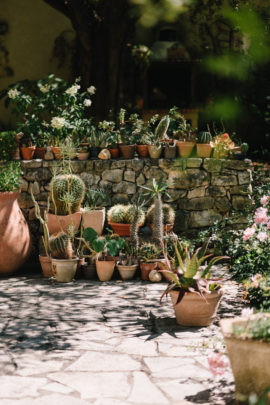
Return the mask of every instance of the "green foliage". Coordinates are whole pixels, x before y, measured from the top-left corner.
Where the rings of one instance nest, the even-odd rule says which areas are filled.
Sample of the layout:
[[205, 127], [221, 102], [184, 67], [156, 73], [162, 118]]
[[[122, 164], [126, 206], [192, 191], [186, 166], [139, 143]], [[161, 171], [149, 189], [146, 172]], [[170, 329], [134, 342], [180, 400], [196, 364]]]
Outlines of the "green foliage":
[[167, 131], [169, 127], [170, 122], [170, 118], [168, 116], [164, 116], [160, 121], [156, 128], [155, 133], [155, 135], [156, 139], [160, 140], [165, 139], [167, 135]]
[[102, 188], [98, 188], [96, 189], [91, 189], [86, 191], [85, 198], [85, 205], [91, 209], [98, 209], [104, 207], [104, 206], [108, 200], [108, 195], [104, 189]]
[[53, 205], [54, 213], [57, 215], [68, 215], [79, 211], [85, 194], [85, 187], [84, 183], [79, 176], [71, 174], [61, 175], [54, 176], [50, 184], [50, 194]]
[[22, 174], [21, 167], [19, 162], [9, 162], [3, 165], [0, 165], [0, 192], [11, 192], [18, 191], [20, 188], [20, 179]]
[[113, 257], [118, 256], [119, 252], [123, 249], [125, 243], [124, 239], [120, 237], [116, 238], [111, 238], [110, 234], [109, 236], [108, 234], [105, 238], [101, 237], [98, 237], [98, 234], [92, 228], [88, 228], [83, 231], [83, 237], [86, 242], [88, 248], [96, 253], [101, 253], [102, 251], [105, 256], [108, 254], [108, 255]]
[[15, 141], [16, 132], [14, 131], [5, 131], [0, 133], [0, 161], [7, 161], [11, 160], [12, 156], [16, 150], [17, 146], [16, 139]]
[[140, 260], [143, 262], [148, 262], [153, 260], [159, 258], [162, 252], [162, 250], [158, 248], [155, 244], [149, 243], [142, 243], [140, 247], [139, 252]]
[[265, 311], [270, 312], [270, 278], [269, 273], [263, 277], [256, 277], [245, 283], [246, 292], [247, 292], [245, 298], [249, 303], [250, 306], [255, 308], [260, 311]]
[[266, 341], [270, 341], [270, 317], [265, 314], [257, 314], [256, 316], [252, 317], [245, 322], [237, 323], [233, 324], [232, 335], [238, 337], [245, 339], [250, 339]]

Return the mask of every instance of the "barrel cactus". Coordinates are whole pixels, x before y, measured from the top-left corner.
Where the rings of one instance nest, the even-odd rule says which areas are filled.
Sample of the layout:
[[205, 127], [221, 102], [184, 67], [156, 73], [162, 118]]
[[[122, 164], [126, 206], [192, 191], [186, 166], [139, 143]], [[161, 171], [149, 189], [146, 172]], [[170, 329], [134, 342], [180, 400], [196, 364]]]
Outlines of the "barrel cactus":
[[[173, 224], [175, 219], [175, 212], [174, 210], [171, 206], [167, 204], [163, 204], [162, 206], [163, 216], [163, 224]], [[154, 216], [154, 212], [155, 206], [153, 205], [148, 209], [147, 214], [147, 219], [148, 223], [153, 224]]]
[[50, 187], [50, 195], [55, 214], [62, 215], [68, 215], [80, 211], [81, 205], [85, 195], [85, 184], [79, 176], [72, 174], [67, 174], [65, 175], [59, 175], [54, 177], [51, 182]]
[[143, 224], [145, 220], [145, 216], [144, 211], [139, 207], [134, 206], [136, 205], [128, 205], [126, 210], [125, 219], [125, 223], [132, 224], [135, 218], [135, 214], [137, 217], [138, 224]]
[[111, 223], [125, 223], [125, 218], [127, 207], [127, 206], [121, 204], [117, 204], [110, 208], [107, 214], [108, 220]]
[[205, 132], [200, 132], [198, 135], [198, 143], [201, 144], [209, 144], [212, 140], [212, 136], [210, 132], [209, 132], [203, 131]]
[[72, 259], [72, 246], [71, 241], [69, 237], [66, 233], [62, 232], [59, 233], [54, 235], [52, 235], [49, 239], [49, 246], [51, 253], [52, 257], [60, 259]]

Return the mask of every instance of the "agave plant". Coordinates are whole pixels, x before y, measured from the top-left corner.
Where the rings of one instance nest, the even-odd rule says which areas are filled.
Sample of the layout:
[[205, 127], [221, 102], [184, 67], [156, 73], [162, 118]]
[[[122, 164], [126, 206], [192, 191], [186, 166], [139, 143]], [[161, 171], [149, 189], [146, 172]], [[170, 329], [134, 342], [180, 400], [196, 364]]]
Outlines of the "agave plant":
[[[211, 293], [211, 291], [217, 290], [221, 287], [217, 279], [211, 278], [212, 266], [219, 261], [226, 259], [231, 259], [227, 256], [222, 256], [212, 257], [212, 254], [206, 254], [208, 246], [208, 242], [198, 249], [193, 253], [191, 253], [186, 245], [185, 248], [174, 233], [171, 236], [174, 248], [174, 255], [169, 257], [162, 241], [163, 254], [165, 259], [165, 263], [159, 263], [164, 268], [160, 271], [168, 274], [171, 280], [171, 282], [162, 294], [161, 299], [172, 290], [176, 290], [180, 292], [176, 303], [178, 303], [182, 300], [185, 294], [189, 292], [197, 293], [203, 297], [203, 293]], [[200, 269], [202, 265], [206, 266], [201, 270]]]

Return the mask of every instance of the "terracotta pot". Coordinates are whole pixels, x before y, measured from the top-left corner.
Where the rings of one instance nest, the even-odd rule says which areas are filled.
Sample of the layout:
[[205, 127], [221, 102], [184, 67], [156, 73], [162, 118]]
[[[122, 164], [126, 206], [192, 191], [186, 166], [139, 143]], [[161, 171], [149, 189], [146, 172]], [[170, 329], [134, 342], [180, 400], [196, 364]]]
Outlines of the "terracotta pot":
[[71, 282], [74, 278], [76, 273], [78, 262], [78, 258], [68, 259], [56, 259], [52, 258], [52, 270], [53, 274], [55, 277], [56, 281], [61, 282]]
[[98, 277], [100, 281], [108, 281], [112, 278], [115, 266], [115, 261], [104, 261], [96, 260], [96, 268]]
[[39, 259], [42, 270], [44, 277], [48, 278], [53, 276], [52, 269], [51, 257], [46, 256], [42, 255], [39, 255]]
[[46, 151], [46, 147], [36, 147], [34, 157], [38, 159], [44, 159], [44, 158]]
[[[163, 224], [163, 231], [164, 233], [168, 233], [172, 232], [174, 224]], [[148, 225], [152, 232], [153, 232], [153, 224], [148, 224]]]
[[100, 236], [101, 236], [103, 231], [105, 220], [105, 208], [98, 210], [92, 210], [89, 212], [83, 212], [83, 225], [84, 229], [90, 227], [94, 229], [98, 234]]
[[148, 157], [148, 145], [136, 145], [136, 150], [139, 155], [140, 156], [144, 158]]
[[179, 156], [183, 158], [186, 158], [190, 156], [194, 148], [195, 144], [195, 142], [187, 142], [177, 141], [176, 145], [177, 145]]
[[77, 155], [78, 160], [79, 160], [83, 161], [88, 159], [90, 154], [89, 152], [78, 152]]
[[197, 144], [197, 156], [203, 158], [209, 158], [211, 154], [212, 150], [212, 148], [210, 144]]
[[223, 335], [224, 335], [231, 366], [234, 376], [236, 389], [236, 393], [246, 396], [255, 393], [260, 397], [264, 390], [269, 387], [270, 379], [270, 346], [269, 342], [250, 339], [243, 339], [239, 337], [232, 336], [232, 326], [236, 324], [242, 324], [248, 321], [246, 318], [233, 318], [229, 319], [225, 319], [220, 322]]
[[119, 149], [117, 148], [109, 148], [109, 152], [111, 153], [111, 158], [118, 158], [119, 156]]
[[124, 265], [117, 264], [117, 268], [120, 274], [122, 280], [131, 280], [134, 276], [136, 272], [136, 270], [138, 266], [137, 264], [128, 266]]
[[17, 199], [20, 193], [19, 191], [15, 192], [0, 192], [0, 274], [5, 275], [11, 274], [21, 267], [26, 260], [30, 252], [31, 246], [31, 239], [28, 225], [19, 207]]
[[126, 159], [132, 159], [134, 158], [136, 146], [134, 145], [119, 145], [120, 150], [123, 158]]
[[61, 149], [62, 148], [58, 147], [51, 146], [51, 149], [54, 155], [56, 161], [57, 160], [61, 160]]
[[22, 147], [20, 148], [22, 156], [22, 159], [25, 160], [32, 160], [34, 157], [35, 149], [37, 148], [34, 146], [30, 146], [32, 147]]
[[167, 159], [174, 159], [176, 156], [176, 145], [169, 145], [169, 144], [164, 147], [164, 158]]
[[91, 280], [96, 278], [96, 266], [95, 261], [94, 263], [90, 263], [85, 266], [82, 267], [82, 271], [85, 278]]
[[159, 159], [161, 157], [162, 151], [162, 146], [149, 145], [148, 147], [148, 151], [151, 159], [152, 158]]
[[49, 233], [52, 234], [62, 231], [67, 232], [70, 225], [74, 225], [74, 230], [77, 231], [80, 225], [81, 220], [82, 212], [77, 212], [75, 213], [70, 215], [62, 216], [56, 215], [49, 213], [48, 214], [48, 224], [47, 222]]
[[176, 304], [179, 292], [172, 290], [170, 293], [175, 312], [176, 320], [179, 325], [186, 326], [209, 326], [213, 321], [216, 315], [216, 313], [222, 294], [221, 290], [211, 292], [210, 294], [203, 294], [204, 298], [195, 293], [191, 292], [187, 292], [184, 296], [180, 303]]
[[149, 263], [140, 262], [141, 278], [145, 281], [149, 281], [149, 273], [153, 270], [157, 268], [157, 262], [155, 261], [153, 262], [147, 262]]
[[[113, 230], [113, 232], [119, 235], [120, 236], [130, 236], [131, 230], [131, 224], [127, 224], [113, 223], [109, 222], [109, 224]], [[138, 227], [140, 228], [142, 225], [143, 224], [139, 224]]]

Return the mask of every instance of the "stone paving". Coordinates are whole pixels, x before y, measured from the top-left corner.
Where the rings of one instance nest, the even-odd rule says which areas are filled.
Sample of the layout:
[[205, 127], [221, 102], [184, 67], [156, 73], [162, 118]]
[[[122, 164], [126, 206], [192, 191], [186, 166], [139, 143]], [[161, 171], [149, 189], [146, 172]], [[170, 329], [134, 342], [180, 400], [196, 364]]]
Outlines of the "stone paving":
[[[162, 405], [199, 404], [232, 404], [234, 392], [233, 378], [230, 369], [223, 376], [215, 377], [210, 373], [207, 362], [207, 350], [223, 343], [217, 320], [212, 326], [205, 328], [186, 328], [178, 326], [175, 321], [174, 314], [170, 301], [160, 304], [159, 299], [165, 283], [154, 284], [135, 280], [128, 282], [114, 281], [103, 283], [97, 281], [81, 280], [66, 284], [59, 284], [35, 275], [14, 277], [0, 280], [0, 305], [1, 309], [0, 328], [0, 405]], [[238, 315], [241, 311], [241, 293], [234, 282], [227, 280], [224, 287], [225, 292], [219, 311], [219, 317]]]

